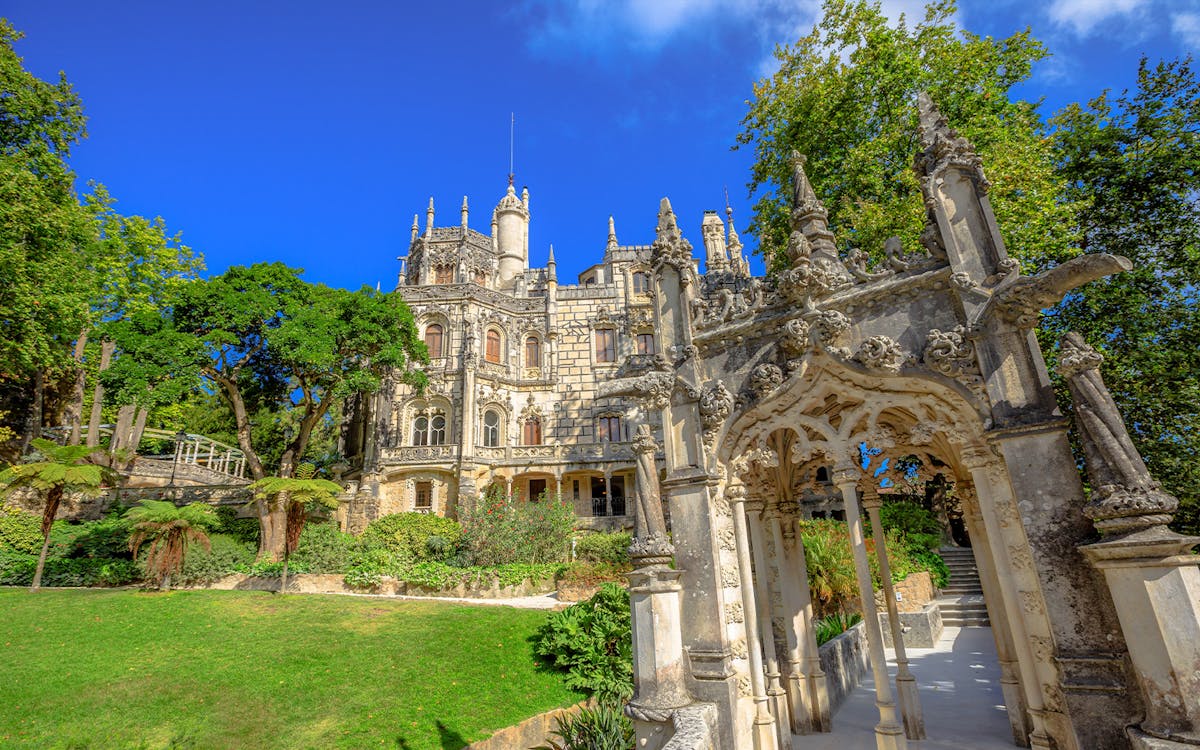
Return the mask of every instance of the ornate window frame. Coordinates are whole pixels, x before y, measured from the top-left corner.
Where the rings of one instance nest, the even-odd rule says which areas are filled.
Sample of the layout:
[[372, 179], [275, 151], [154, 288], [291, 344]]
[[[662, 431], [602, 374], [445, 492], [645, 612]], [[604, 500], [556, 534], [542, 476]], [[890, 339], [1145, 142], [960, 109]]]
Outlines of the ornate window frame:
[[[493, 364], [504, 365], [505, 339], [505, 332], [500, 325], [492, 323], [485, 326], [483, 336], [484, 342], [483, 361]], [[495, 358], [492, 357], [492, 353], [490, 349], [490, 344], [493, 339], [493, 335], [496, 342], [496, 347]]]
[[625, 431], [627, 426], [624, 413], [613, 410], [606, 410], [598, 413], [593, 417], [595, 442], [599, 443], [612, 442], [626, 442]]
[[408, 439], [408, 446], [436, 446], [450, 444], [453, 438], [452, 431], [452, 418], [451, 404], [442, 396], [411, 399], [405, 406], [404, 433]]

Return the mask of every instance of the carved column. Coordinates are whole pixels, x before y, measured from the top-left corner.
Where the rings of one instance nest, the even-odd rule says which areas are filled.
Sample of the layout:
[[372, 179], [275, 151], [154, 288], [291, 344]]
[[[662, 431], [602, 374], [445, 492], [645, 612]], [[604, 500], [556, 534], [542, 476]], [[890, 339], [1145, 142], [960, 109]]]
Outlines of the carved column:
[[811, 606], [798, 595], [801, 589], [808, 592], [807, 576], [799, 577], [785, 542], [781, 517], [782, 512], [778, 507], [769, 515], [769, 523], [776, 552], [775, 558], [779, 573], [779, 583], [785, 616], [784, 627], [787, 644], [787, 686], [792, 732], [796, 734], [807, 734], [814, 730], [814, 707], [808, 676], [805, 672], [808, 633], [811, 629]]
[[881, 523], [880, 512], [881, 501], [878, 493], [872, 485], [863, 492], [863, 505], [869, 517], [875, 544], [884, 596], [897, 666], [896, 685], [897, 695], [907, 739], [920, 740], [925, 738], [924, 724], [916, 680], [909, 670], [901, 623], [895, 597], [886, 545], [886, 537]]
[[797, 631], [800, 653], [804, 661], [804, 670], [808, 685], [808, 702], [811, 709], [812, 730], [819, 732], [832, 732], [831, 708], [827, 681], [821, 665], [813, 618], [814, 613], [808, 581], [807, 565], [800, 528], [803, 520], [797, 516], [791, 526], [794, 536], [793, 546], [789, 552], [794, 575], [799, 585], [793, 589], [798, 601], [799, 625]]
[[738, 563], [743, 612], [750, 672], [751, 691], [755, 709], [752, 731], [754, 750], [774, 750], [778, 747], [775, 720], [768, 707], [769, 700], [766, 689], [758, 616], [746, 507], [746, 488], [739, 478], [733, 477], [726, 490], [726, 497], [731, 507]]
[[772, 595], [770, 583], [770, 566], [767, 553], [763, 519], [764, 508], [759, 504], [748, 520], [750, 539], [756, 574], [756, 595], [758, 607], [758, 618], [764, 655], [768, 698], [771, 711], [775, 719], [781, 747], [786, 747], [790, 742], [791, 717], [788, 708], [787, 691], [783, 688], [772, 623]]
[[613, 514], [611, 487], [611, 472], [606, 469], [604, 473], [605, 513], [605, 517], [611, 517]]
[[874, 601], [874, 595], [857, 494], [857, 485], [862, 473], [856, 466], [839, 466], [834, 473], [834, 483], [842, 493], [847, 523], [854, 557], [876, 695], [876, 703], [881, 719], [875, 728], [877, 750], [906, 750], [907, 746], [904, 730], [897, 721], [896, 706], [891, 694], [889, 678], [878, 615]]

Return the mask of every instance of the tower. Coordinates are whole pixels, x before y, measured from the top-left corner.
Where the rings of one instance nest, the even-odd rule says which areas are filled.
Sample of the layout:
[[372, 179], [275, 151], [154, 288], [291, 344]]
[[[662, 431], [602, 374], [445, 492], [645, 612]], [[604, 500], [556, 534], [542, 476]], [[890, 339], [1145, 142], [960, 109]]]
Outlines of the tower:
[[528, 207], [528, 190], [523, 191], [522, 196], [518, 198], [513, 185], [513, 177], [510, 173], [506, 195], [500, 201], [494, 211], [495, 236], [496, 248], [499, 255], [498, 278], [501, 285], [509, 286], [517, 276], [523, 273], [528, 267], [528, 230], [530, 215]]

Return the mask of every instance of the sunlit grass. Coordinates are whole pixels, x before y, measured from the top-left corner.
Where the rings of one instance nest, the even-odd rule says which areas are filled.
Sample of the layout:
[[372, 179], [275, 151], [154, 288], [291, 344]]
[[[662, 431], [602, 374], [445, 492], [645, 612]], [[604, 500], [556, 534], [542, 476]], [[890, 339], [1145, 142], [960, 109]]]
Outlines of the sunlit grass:
[[0, 595], [0, 748], [326, 748], [330, 747], [457, 748], [529, 716], [579, 700], [555, 674], [538, 670], [527, 639], [546, 618], [544, 611], [335, 596], [275, 596], [264, 592], [184, 591], [165, 594], [115, 590], [44, 590], [36, 594], [7, 588]]

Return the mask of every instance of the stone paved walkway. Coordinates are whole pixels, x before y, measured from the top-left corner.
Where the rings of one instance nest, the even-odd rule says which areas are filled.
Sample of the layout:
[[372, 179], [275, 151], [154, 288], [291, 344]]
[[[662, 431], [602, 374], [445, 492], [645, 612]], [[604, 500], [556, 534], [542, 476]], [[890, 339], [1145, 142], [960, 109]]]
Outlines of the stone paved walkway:
[[[999, 682], [999, 671], [991, 629], [987, 627], [946, 627], [936, 647], [929, 649], [908, 649], [910, 668], [918, 682], [928, 739], [908, 742], [912, 750], [1010, 750], [1014, 747]], [[873, 681], [868, 670], [867, 681], [846, 699], [833, 718], [834, 733], [794, 737], [793, 750], [872, 750], [876, 747], [873, 729], [879, 718], [874, 701]], [[893, 651], [888, 650], [889, 666], [894, 677]]]

